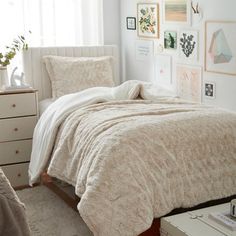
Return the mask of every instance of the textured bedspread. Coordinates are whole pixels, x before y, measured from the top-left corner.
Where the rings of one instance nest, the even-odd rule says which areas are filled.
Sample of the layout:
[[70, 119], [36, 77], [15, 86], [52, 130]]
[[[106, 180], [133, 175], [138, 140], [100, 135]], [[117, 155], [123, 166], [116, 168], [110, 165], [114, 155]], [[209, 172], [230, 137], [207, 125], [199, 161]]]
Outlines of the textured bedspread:
[[156, 99], [152, 101], [144, 100], [113, 101], [93, 104], [73, 111], [64, 118], [57, 132], [56, 140], [49, 140], [55, 145], [48, 171], [49, 174], [73, 184], [76, 188], [76, 194], [81, 197], [78, 208], [81, 215], [95, 235], [110, 236], [135, 236], [149, 228], [154, 217], [161, 217], [175, 208], [184, 207], [190, 207], [203, 202], [236, 194], [236, 114], [221, 110], [199, 105], [179, 102], [174, 99]]
[[24, 206], [19, 200], [17, 196], [14, 191], [10, 185], [9, 180], [8, 182], [0, 167], [0, 235], [19, 236], [26, 236], [30, 235], [30, 232], [26, 217]]

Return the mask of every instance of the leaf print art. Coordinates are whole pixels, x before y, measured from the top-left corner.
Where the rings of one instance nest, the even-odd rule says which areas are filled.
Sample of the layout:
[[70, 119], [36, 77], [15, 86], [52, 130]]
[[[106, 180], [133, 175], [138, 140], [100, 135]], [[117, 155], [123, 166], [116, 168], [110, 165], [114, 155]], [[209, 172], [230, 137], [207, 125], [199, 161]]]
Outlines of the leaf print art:
[[145, 32], [149, 32], [150, 33], [155, 34], [155, 30], [156, 22], [154, 15], [154, 10], [155, 10], [152, 6], [149, 10], [148, 6], [146, 9], [141, 9], [141, 11], [140, 11], [142, 15], [142, 17], [141, 17], [139, 22], [140, 24], [140, 28], [143, 33]]
[[138, 4], [138, 14], [139, 32], [139, 36], [150, 37], [158, 37], [159, 34], [158, 29], [158, 5], [156, 4]]

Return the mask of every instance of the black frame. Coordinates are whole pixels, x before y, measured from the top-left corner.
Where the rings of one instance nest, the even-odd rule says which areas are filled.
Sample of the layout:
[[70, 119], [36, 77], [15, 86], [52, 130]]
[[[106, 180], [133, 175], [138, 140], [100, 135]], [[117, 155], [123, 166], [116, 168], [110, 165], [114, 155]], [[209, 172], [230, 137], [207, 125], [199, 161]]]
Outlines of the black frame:
[[[136, 30], [136, 17], [126, 17], [126, 26], [127, 30]], [[129, 20], [133, 20], [134, 22], [134, 27], [129, 27]]]

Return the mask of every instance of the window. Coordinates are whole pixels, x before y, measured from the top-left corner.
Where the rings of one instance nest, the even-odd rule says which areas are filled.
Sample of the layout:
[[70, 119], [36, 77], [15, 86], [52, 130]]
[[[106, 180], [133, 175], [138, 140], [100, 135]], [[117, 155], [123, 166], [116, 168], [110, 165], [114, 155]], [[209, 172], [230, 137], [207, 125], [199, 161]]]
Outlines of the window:
[[32, 31], [29, 41], [31, 46], [64, 46], [87, 45], [98, 45], [103, 44], [103, 23], [102, 0], [4, 0], [0, 0], [1, 22], [0, 20], [1, 38], [1, 47], [8, 44], [12, 41], [13, 38], [20, 34], [26, 34], [29, 30]]

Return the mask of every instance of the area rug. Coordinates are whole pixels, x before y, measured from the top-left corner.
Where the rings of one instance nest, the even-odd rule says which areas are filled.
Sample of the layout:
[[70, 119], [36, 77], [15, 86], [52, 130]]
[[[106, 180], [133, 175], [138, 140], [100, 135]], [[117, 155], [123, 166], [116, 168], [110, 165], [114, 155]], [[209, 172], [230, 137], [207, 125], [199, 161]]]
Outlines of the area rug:
[[16, 192], [22, 202], [25, 204], [28, 221], [32, 232], [32, 236], [91, 236], [93, 235], [90, 231], [78, 213], [66, 205], [61, 199], [44, 186], [42, 186], [31, 188]]

